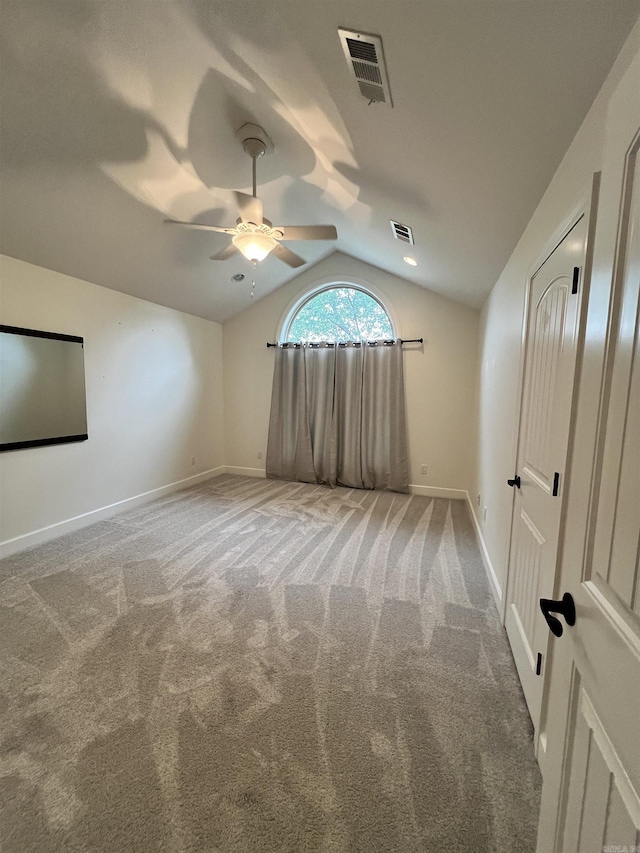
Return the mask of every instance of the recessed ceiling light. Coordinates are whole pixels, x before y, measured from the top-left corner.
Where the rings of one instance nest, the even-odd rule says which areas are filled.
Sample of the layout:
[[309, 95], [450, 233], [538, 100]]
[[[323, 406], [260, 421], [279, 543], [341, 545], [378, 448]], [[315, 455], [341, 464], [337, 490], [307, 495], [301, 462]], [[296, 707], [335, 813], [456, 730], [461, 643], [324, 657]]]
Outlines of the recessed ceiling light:
[[417, 267], [418, 263], [414, 258], [407, 256], [406, 255], [403, 259], [406, 263], [412, 266]]
[[231, 280], [235, 282], [239, 282], [243, 281], [245, 277], [244, 274], [238, 273], [231, 277]]

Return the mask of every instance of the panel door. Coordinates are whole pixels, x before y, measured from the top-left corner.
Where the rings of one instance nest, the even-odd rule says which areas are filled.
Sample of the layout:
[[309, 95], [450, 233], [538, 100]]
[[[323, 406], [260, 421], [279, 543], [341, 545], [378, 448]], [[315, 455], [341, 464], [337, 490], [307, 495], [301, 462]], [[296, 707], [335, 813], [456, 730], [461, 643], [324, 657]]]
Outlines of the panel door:
[[524, 693], [534, 725], [538, 727], [541, 706], [548, 633], [538, 605], [540, 597], [550, 597], [554, 584], [575, 371], [582, 271], [585, 257], [586, 219], [583, 215], [533, 277], [530, 287], [525, 365], [517, 467], [521, 485], [516, 490], [512, 526], [507, 599], [506, 626]]
[[628, 853], [640, 848], [640, 272], [640, 55], [611, 97], [594, 254], [594, 266], [579, 387], [579, 396], [562, 562], [556, 597], [567, 591], [574, 596], [577, 612], [575, 625], [554, 641], [548, 708], [542, 723], [547, 741], [547, 770], [544, 780], [538, 844], [538, 853]]

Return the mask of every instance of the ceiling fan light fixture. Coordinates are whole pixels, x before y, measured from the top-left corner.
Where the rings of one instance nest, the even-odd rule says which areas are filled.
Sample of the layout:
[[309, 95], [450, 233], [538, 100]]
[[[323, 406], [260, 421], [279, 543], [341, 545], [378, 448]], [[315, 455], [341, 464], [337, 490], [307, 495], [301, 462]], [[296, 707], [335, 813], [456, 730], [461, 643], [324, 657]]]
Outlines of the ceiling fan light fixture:
[[249, 260], [254, 263], [264, 260], [269, 254], [278, 244], [274, 238], [266, 234], [258, 233], [244, 233], [235, 235], [232, 239], [232, 242], [241, 253]]

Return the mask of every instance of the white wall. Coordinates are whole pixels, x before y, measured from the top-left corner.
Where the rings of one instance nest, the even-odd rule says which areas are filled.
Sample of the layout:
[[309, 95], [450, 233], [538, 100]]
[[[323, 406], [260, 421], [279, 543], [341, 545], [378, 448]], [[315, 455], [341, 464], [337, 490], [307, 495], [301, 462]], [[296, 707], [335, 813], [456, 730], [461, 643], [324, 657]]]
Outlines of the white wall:
[[88, 432], [88, 442], [9, 451], [0, 454], [0, 543], [197, 475], [223, 465], [222, 329], [221, 325], [0, 255], [0, 323], [84, 337]]
[[[226, 466], [263, 470], [266, 452], [274, 354], [266, 348], [266, 341], [275, 341], [278, 324], [289, 304], [318, 281], [351, 281], [371, 285], [390, 306], [398, 322], [397, 334], [404, 338], [424, 338], [424, 350], [406, 349], [404, 355], [411, 484], [432, 488], [469, 489], [475, 467], [475, 397], [478, 314], [471, 309], [346, 255], [337, 252], [224, 323], [225, 409]], [[428, 476], [419, 474], [421, 462], [428, 465]], [[264, 459], [257, 459], [261, 450]]]
[[640, 47], [640, 24], [637, 24], [626, 43], [541, 201], [481, 312], [479, 350], [478, 472], [472, 495], [481, 494], [481, 504], [487, 507], [487, 520], [476, 510], [489, 556], [498, 582], [503, 589], [506, 578], [513, 492], [506, 484], [506, 479], [513, 476], [515, 468], [522, 325], [525, 293], [528, 275], [546, 243], [579, 202], [581, 197], [590, 190], [593, 174], [601, 169], [607, 106], [609, 97]]

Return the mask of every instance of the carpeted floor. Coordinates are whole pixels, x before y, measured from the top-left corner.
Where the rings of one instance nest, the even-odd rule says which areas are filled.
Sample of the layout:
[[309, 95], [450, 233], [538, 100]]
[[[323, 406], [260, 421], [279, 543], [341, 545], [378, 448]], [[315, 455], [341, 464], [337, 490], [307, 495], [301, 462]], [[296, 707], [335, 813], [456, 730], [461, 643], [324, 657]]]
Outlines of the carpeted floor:
[[465, 502], [223, 476], [0, 562], [0, 848], [7, 853], [90, 851], [150, 853], [156, 851], [403, 853], [407, 851], [534, 852], [540, 784], [527, 712], [507, 644], [488, 587]]

